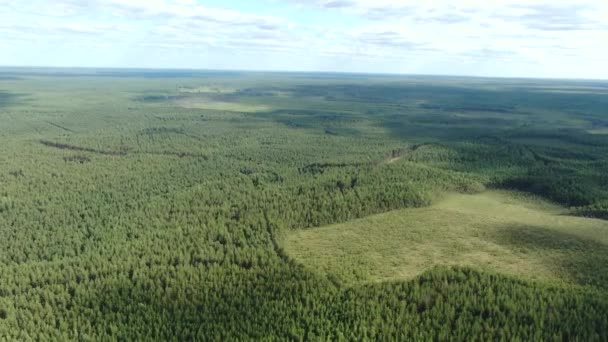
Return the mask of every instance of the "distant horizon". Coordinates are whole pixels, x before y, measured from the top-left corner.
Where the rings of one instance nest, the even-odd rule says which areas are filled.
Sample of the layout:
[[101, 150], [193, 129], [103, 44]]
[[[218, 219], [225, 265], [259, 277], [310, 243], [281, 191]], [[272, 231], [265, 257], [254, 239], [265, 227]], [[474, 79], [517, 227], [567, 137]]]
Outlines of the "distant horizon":
[[555, 81], [559, 80], [570, 81], [587, 81], [608, 82], [608, 78], [583, 78], [561, 77], [543, 77], [521, 76], [504, 76], [453, 74], [433, 74], [411, 73], [388, 73], [372, 72], [350, 71], [332, 71], [310, 70], [276, 70], [270, 69], [266, 70], [262, 69], [224, 69], [194, 68], [170, 67], [140, 67], [118, 66], [114, 67], [96, 66], [73, 66], [17, 65], [0, 65], [0, 77], [4, 69], [43, 69], [51, 70], [55, 69], [60, 70], [88, 70], [92, 71], [99, 70], [128, 71], [127, 70], [144, 72], [149, 71], [204, 72], [266, 73], [289, 74], [313, 74], [348, 75], [375, 76], [402, 77], [412, 76], [417, 77], [476, 78], [485, 79], [542, 80]]
[[455, 3], [445, 0], [430, 0], [423, 2], [408, 0], [234, 0], [33, 0], [26, 2], [0, 0], [0, 49], [6, 52], [0, 55], [0, 65], [99, 68], [184, 69], [351, 73], [362, 74], [431, 75], [509, 78], [560, 79], [608, 79], [608, 22], [608, 1], [592, 0], [507, 0], [496, 1], [471, 0]]

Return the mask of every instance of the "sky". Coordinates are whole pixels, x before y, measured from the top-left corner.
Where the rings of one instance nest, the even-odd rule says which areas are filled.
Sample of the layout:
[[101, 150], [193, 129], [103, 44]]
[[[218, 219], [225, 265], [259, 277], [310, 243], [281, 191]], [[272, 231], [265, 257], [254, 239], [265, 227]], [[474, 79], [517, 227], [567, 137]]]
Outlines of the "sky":
[[608, 79], [608, 0], [335, 0], [26, 0], [0, 0], [0, 66], [102, 67], [312, 71], [516, 77], [584, 78]]

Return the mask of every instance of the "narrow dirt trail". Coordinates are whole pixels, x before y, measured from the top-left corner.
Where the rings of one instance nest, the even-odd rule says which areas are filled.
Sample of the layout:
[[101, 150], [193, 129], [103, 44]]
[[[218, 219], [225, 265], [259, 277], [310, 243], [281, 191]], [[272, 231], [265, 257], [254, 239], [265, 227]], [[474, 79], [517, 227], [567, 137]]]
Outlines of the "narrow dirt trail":
[[409, 154], [415, 151], [426, 144], [415, 144], [409, 146], [405, 148], [396, 149], [391, 151], [391, 155], [383, 161], [383, 164], [391, 164], [398, 161], [402, 159]]

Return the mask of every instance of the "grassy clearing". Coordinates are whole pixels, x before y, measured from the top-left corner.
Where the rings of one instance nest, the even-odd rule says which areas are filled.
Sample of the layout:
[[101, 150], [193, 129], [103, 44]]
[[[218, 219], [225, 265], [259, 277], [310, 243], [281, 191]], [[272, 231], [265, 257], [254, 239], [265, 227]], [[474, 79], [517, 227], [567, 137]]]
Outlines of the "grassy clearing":
[[181, 93], [187, 93], [198, 94], [202, 93], [219, 94], [230, 94], [235, 93], [237, 89], [220, 85], [215, 85], [211, 84], [211, 85], [196, 86], [190, 87], [181, 87], [177, 89]]
[[336, 277], [342, 282], [410, 279], [436, 265], [450, 265], [465, 266], [517, 275], [530, 279], [582, 284], [592, 284], [602, 287], [608, 287], [608, 221], [568, 216], [565, 208], [517, 193], [502, 191], [490, 191], [474, 195], [452, 194], [430, 208], [400, 210], [373, 216], [351, 222], [307, 230], [294, 231], [285, 236], [284, 245], [290, 255], [310, 268]]
[[598, 128], [596, 129], [592, 129], [587, 131], [588, 133], [598, 135], [608, 135], [608, 128]]
[[264, 105], [248, 104], [244, 103], [234, 102], [217, 101], [200, 98], [185, 98], [177, 101], [178, 106], [185, 108], [192, 109], [198, 109], [217, 110], [221, 111], [244, 112], [262, 112], [269, 111], [271, 107]]

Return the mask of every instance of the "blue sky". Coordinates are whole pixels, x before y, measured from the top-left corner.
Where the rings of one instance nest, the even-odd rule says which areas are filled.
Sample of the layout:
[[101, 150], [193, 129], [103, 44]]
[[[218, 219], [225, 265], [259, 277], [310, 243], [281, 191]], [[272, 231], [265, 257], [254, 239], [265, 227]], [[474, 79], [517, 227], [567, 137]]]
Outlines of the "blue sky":
[[362, 72], [523, 77], [608, 78], [608, 0], [502, 0], [421, 1], [403, 0], [99, 0], [0, 0], [0, 65], [227, 69]]

